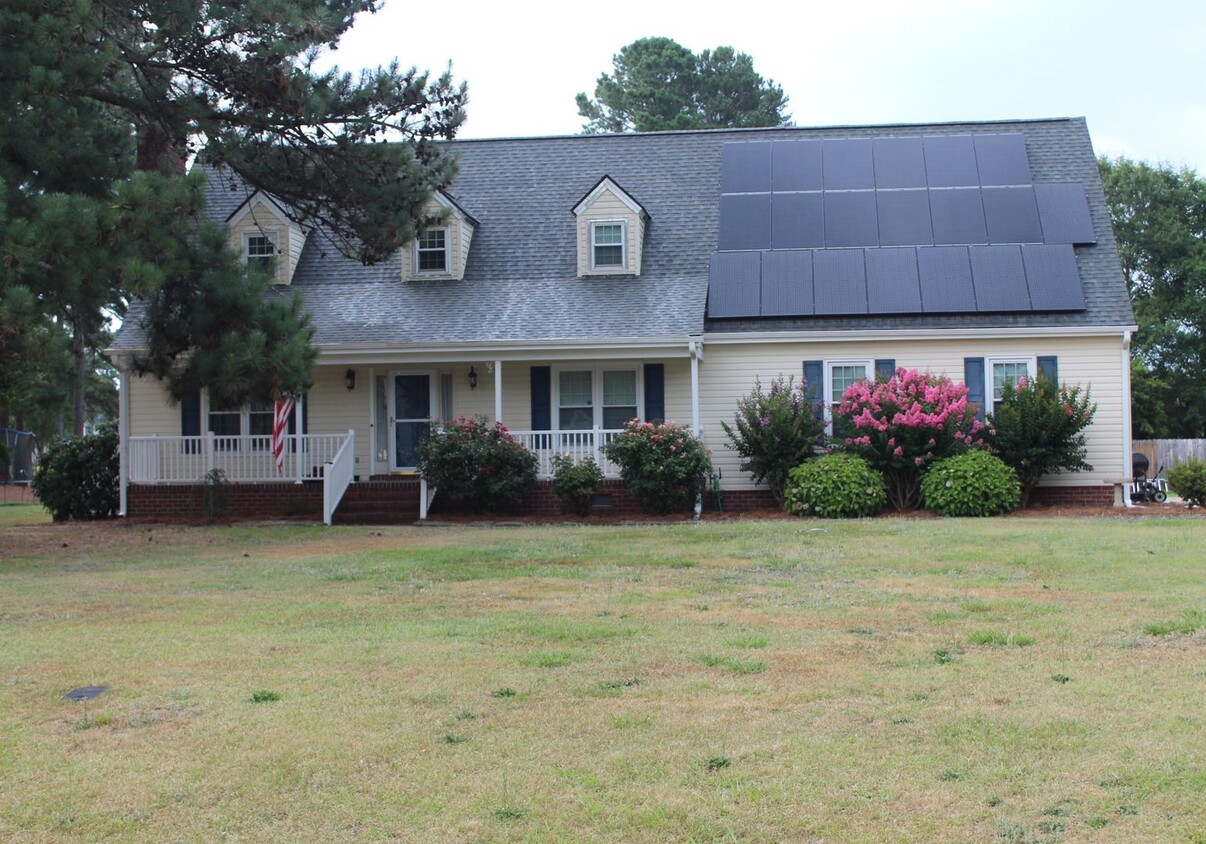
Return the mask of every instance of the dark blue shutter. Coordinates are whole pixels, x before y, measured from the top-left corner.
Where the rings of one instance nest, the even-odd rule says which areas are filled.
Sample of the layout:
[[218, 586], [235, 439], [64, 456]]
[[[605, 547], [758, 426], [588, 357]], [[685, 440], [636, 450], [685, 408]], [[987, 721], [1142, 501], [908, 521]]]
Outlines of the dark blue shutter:
[[986, 419], [985, 372], [985, 362], [983, 358], [965, 358], [964, 362], [965, 370], [964, 382], [968, 389], [968, 402], [977, 406], [977, 417], [982, 423]]
[[[199, 436], [201, 432], [201, 402], [200, 389], [193, 389], [180, 400], [181, 418], [181, 436]], [[198, 453], [197, 443], [193, 443], [186, 443], [184, 449], [186, 453]]]
[[644, 364], [644, 416], [647, 421], [660, 420], [665, 420], [664, 371], [664, 364]]
[[874, 369], [877, 380], [881, 378], [886, 381], [892, 378], [895, 374], [896, 364], [894, 359], [878, 359], [874, 361]]
[[1058, 369], [1056, 356], [1038, 356], [1037, 361], [1038, 371], [1049, 381], [1053, 384], [1058, 385]]
[[534, 366], [530, 368], [531, 378], [531, 423], [533, 431], [547, 431], [552, 429], [551, 420], [551, 366]]
[[803, 364], [804, 392], [806, 397], [812, 400], [816, 409], [817, 418], [823, 418], [824, 413], [825, 399], [823, 394], [824, 386], [824, 381], [823, 377], [824, 369], [823, 361], [818, 360], [810, 361], [805, 360]]

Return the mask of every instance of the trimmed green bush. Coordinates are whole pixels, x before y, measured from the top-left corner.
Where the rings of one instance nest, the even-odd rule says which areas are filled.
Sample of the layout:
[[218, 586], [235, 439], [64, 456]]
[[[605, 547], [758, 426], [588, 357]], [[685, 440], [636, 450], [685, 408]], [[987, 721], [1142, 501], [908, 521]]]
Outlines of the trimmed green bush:
[[53, 442], [39, 460], [32, 481], [34, 493], [56, 522], [72, 519], [96, 519], [114, 517], [119, 507], [119, 440], [116, 427], [110, 424], [87, 436], [64, 439]]
[[834, 453], [804, 463], [792, 470], [789, 474], [784, 496], [784, 506], [787, 511], [797, 516], [819, 516], [829, 518], [852, 518], [872, 515], [883, 507], [887, 500], [883, 477], [872, 469], [865, 459], [848, 453]]
[[1167, 479], [1170, 489], [1185, 501], [1188, 506], [1206, 506], [1206, 461], [1195, 459], [1191, 459], [1183, 463], [1177, 465], [1168, 470]]
[[536, 480], [537, 457], [513, 438], [502, 423], [489, 423], [482, 415], [471, 419], [460, 417], [447, 423], [442, 431], [434, 422], [430, 433], [419, 447], [419, 467], [426, 480], [438, 488], [440, 497], [451, 501], [471, 512], [492, 512], [519, 505]]
[[926, 507], [939, 515], [981, 517], [997, 515], [1015, 510], [1020, 502], [1020, 483], [1016, 472], [997, 457], [983, 450], [975, 450], [938, 461], [929, 470], [922, 479], [921, 487]]
[[557, 454], [553, 459], [554, 470], [552, 484], [553, 491], [560, 501], [563, 511], [572, 513], [579, 516], [588, 516], [595, 496], [601, 488], [604, 476], [601, 468], [589, 457], [577, 462], [569, 454]]
[[607, 458], [618, 466], [632, 498], [646, 508], [660, 514], [687, 509], [693, 505], [697, 493], [702, 491], [711, 466], [706, 447], [684, 427], [671, 422], [644, 422], [634, 419], [627, 423], [623, 432], [617, 435], [604, 448]]

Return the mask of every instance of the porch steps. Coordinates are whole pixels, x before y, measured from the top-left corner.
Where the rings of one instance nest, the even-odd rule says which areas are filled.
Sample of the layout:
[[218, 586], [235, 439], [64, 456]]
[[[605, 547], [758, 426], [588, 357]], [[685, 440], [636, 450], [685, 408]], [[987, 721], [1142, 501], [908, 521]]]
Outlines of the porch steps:
[[419, 519], [420, 481], [411, 479], [372, 479], [362, 482], [353, 482], [348, 488], [333, 516], [333, 524], [350, 525], [354, 524], [367, 525], [411, 524]]

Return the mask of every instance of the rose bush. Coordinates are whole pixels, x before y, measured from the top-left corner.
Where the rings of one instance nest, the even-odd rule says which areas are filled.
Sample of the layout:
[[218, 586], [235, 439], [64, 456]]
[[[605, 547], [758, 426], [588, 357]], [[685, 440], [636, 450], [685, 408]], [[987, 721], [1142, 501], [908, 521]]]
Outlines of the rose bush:
[[689, 430], [672, 422], [644, 422], [635, 418], [603, 448], [607, 458], [618, 466], [632, 498], [651, 511], [662, 514], [691, 507], [697, 494], [702, 491], [711, 467], [707, 449]]

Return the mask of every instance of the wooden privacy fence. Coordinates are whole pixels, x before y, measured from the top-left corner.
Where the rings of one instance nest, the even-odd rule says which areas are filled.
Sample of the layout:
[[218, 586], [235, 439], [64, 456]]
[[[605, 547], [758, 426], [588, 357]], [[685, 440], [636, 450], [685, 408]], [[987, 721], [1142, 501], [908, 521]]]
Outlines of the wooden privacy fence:
[[1133, 453], [1143, 453], [1150, 461], [1150, 473], [1154, 475], [1161, 467], [1167, 469], [1191, 459], [1206, 460], [1206, 439], [1192, 439], [1134, 440], [1132, 444]]

